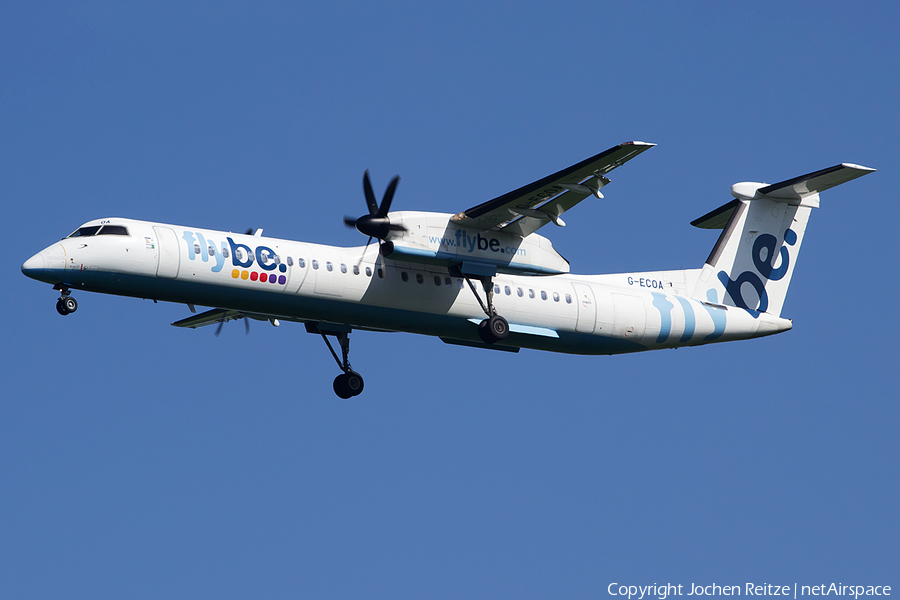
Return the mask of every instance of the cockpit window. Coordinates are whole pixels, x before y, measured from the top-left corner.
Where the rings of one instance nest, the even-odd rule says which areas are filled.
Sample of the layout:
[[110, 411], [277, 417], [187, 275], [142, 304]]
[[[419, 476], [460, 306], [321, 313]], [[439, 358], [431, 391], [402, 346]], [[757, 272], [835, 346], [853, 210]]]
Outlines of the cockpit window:
[[119, 225], [104, 225], [97, 235], [123, 235], [127, 236], [128, 234], [126, 227]]
[[77, 230], [67, 237], [87, 237], [96, 235], [101, 226], [88, 226], [86, 227], [82, 227]]

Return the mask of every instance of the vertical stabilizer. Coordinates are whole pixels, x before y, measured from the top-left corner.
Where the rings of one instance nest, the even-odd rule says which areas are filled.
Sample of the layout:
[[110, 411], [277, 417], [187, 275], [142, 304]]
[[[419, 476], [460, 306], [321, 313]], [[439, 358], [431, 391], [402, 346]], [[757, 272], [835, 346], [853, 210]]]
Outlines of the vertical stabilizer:
[[724, 229], [705, 264], [692, 296], [703, 301], [758, 311], [780, 316], [790, 281], [812, 208], [819, 207], [819, 192], [874, 171], [869, 168], [845, 163], [776, 184], [742, 182], [732, 186], [733, 201], [692, 222], [697, 228]]

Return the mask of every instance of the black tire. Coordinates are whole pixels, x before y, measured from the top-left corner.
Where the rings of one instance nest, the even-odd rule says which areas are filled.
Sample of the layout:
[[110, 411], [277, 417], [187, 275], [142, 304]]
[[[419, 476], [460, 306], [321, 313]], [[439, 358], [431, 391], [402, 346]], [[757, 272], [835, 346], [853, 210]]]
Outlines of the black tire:
[[59, 314], [64, 316], [69, 314], [66, 309], [62, 298], [59, 298], [56, 304], [56, 309]]
[[489, 319], [488, 329], [496, 342], [507, 338], [509, 333], [509, 326], [507, 320], [500, 315], [495, 315]]
[[76, 299], [70, 296], [65, 296], [59, 300], [67, 314], [74, 313], [77, 309], [78, 305]]
[[356, 396], [362, 393], [364, 386], [364, 381], [361, 375], [354, 371], [350, 371], [344, 375], [344, 383], [351, 396]]
[[496, 340], [492, 336], [489, 329], [489, 320], [485, 319], [479, 323], [478, 328], [478, 334], [481, 340], [486, 344], [493, 344]]
[[342, 399], [348, 399], [354, 395], [347, 385], [347, 374], [341, 374], [336, 377], [333, 383], [333, 388], [336, 395]]

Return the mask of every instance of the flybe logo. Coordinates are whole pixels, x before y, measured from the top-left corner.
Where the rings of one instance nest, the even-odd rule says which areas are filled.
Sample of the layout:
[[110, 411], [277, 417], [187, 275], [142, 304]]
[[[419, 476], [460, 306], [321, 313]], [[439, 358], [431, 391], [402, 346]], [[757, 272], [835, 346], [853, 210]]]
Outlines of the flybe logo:
[[233, 268], [231, 275], [235, 279], [241, 279], [256, 282], [284, 285], [286, 281], [287, 266], [280, 259], [274, 250], [265, 246], [258, 246], [254, 249], [247, 245], [237, 243], [230, 237], [226, 237], [226, 241], [218, 243], [200, 233], [184, 230], [181, 238], [186, 242], [188, 259], [192, 261], [215, 262], [211, 267], [212, 272], [217, 273], [223, 270], [226, 260], [230, 257]]
[[[774, 264], [776, 256], [775, 250], [778, 240], [772, 234], [760, 234], [753, 243], [752, 252], [752, 259], [756, 272], [749, 270], [742, 272], [735, 280], [731, 280], [726, 272], [720, 271], [717, 276], [720, 281], [725, 287], [726, 293], [730, 296], [737, 307], [766, 313], [769, 301], [765, 286], [765, 281], [778, 281], [785, 277], [789, 269], [790, 257], [787, 246], [794, 246], [797, 241], [797, 233], [790, 229], [786, 229], [784, 237], [784, 244], [778, 254], [780, 258], [780, 265], [775, 269]], [[751, 308], [743, 295], [743, 287], [745, 283], [749, 284], [755, 291], [759, 299], [758, 308]]]
[[458, 248], [472, 254], [476, 249], [482, 251], [488, 251], [496, 253], [522, 256], [526, 256], [526, 250], [520, 248], [508, 246], [503, 246], [498, 239], [491, 237], [485, 237], [478, 233], [474, 235], [468, 235], [462, 229], [457, 229], [454, 237], [445, 237], [429, 236], [429, 242], [441, 246], [451, 248]]

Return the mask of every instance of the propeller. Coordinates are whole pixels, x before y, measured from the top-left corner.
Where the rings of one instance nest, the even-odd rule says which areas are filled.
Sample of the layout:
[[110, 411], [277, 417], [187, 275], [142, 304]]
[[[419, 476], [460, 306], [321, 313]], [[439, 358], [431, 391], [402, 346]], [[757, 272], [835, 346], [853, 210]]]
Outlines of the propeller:
[[380, 206], [376, 200], [369, 177], [368, 170], [366, 170], [363, 179], [363, 184], [366, 202], [370, 213], [356, 218], [345, 216], [344, 223], [349, 227], [353, 227], [365, 235], [369, 236], [366, 245], [366, 249], [373, 238], [383, 241], [391, 231], [406, 231], [406, 228], [398, 224], [392, 224], [387, 216], [400, 178], [396, 176], [391, 180], [384, 194]]
[[233, 319], [243, 319], [245, 323], [245, 334], [249, 334], [250, 325], [249, 324], [249, 318], [245, 315], [240, 315], [242, 316], [228, 318], [228, 317], [223, 318], [220, 320], [215, 332], [215, 336], [218, 337], [222, 330], [225, 323], [226, 322]]

